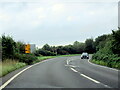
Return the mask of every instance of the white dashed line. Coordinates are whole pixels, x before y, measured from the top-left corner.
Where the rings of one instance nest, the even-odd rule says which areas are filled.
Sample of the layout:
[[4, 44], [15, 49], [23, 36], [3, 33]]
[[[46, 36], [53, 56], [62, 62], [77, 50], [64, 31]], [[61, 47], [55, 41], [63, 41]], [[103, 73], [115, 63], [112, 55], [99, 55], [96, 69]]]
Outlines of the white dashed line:
[[66, 63], [67, 61], [67, 65], [69, 65], [69, 61], [67, 59]]
[[[71, 70], [78, 73], [82, 76], [98, 84], [100, 84], [108, 88], [113, 88], [100, 82], [86, 75], [79, 72], [73, 68], [70, 68]], [[67, 60], [67, 65], [65, 66], [75, 67], [79, 67], [77, 66], [69, 65], [70, 60]], [[88, 61], [89, 63], [94, 65], [99, 66], [101, 65], [92, 64], [94, 63], [89, 62], [89, 59]], [[119, 70], [113, 69], [114, 70], [118, 71]], [[109, 68], [107, 67], [105, 67], [105, 68]], [[101, 66], [102, 67], [103, 67], [105, 66]], [[110, 67], [109, 69], [111, 69]]]
[[78, 66], [68, 65], [64, 65], [66, 66], [75, 68], [76, 67], [80, 67]]
[[107, 85], [103, 85], [108, 88], [113, 88]]
[[79, 71], [74, 70], [76, 69], [71, 68], [72, 71], [77, 72]]
[[79, 74], [82, 76], [96, 83], [100, 83], [100, 82], [89, 77], [83, 74]]

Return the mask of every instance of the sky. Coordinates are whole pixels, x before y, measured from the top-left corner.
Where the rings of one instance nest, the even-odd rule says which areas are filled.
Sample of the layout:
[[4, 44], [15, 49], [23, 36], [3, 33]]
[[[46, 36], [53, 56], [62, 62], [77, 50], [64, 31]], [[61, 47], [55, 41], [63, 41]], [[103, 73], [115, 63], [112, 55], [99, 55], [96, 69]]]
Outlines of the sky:
[[72, 0], [8, 0], [1, 0], [0, 3], [0, 35], [4, 34], [12, 36], [16, 41], [21, 41], [27, 43], [35, 44], [40, 47], [41, 47], [45, 44], [54, 45], [64, 45], [71, 44], [75, 41], [83, 42], [88, 38], [95, 38], [101, 35], [111, 33], [111, 30], [117, 29], [118, 25], [118, 2], [119, 0]]

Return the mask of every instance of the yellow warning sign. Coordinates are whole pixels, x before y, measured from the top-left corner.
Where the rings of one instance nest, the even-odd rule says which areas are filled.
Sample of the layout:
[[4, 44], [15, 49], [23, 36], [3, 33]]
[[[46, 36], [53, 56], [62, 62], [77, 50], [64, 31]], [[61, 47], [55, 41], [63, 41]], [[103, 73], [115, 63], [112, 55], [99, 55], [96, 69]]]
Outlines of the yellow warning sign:
[[30, 44], [26, 44], [25, 47], [25, 53], [30, 53]]

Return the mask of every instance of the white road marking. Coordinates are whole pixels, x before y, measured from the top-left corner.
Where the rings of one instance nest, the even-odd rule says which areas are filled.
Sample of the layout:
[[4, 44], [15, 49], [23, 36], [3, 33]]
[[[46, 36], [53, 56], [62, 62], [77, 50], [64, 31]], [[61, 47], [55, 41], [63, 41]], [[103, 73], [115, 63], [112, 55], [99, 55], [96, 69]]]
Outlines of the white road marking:
[[[78, 73], [82, 76], [98, 84], [100, 84], [108, 88], [113, 88], [100, 82], [84, 74], [83, 74], [72, 68], [71, 69], [71, 70]], [[66, 66], [75, 67], [79, 67], [77, 66], [69, 65], [70, 60], [68, 60], [68, 65], [64, 65]], [[101, 65], [98, 65], [94, 64], [89, 61], [90, 59], [87, 61], [91, 64], [98, 66], [99, 66]], [[114, 70], [118, 71], [119, 70], [113, 69]], [[109, 68], [107, 67], [105, 67], [105, 68]], [[102, 67], [103, 67], [105, 66], [101, 66]], [[110, 67], [109, 69], [111, 69]]]
[[64, 66], [75, 67], [79, 67], [79, 66], [67, 65]]
[[103, 85], [108, 88], [113, 88], [107, 85]]
[[4, 88], [14, 79], [25, 71], [34, 66], [41, 63], [48, 61], [49, 60], [44, 60], [44, 61], [37, 63], [26, 68], [21, 71], [12, 77], [2, 85], [0, 86], [0, 90], [2, 90]]
[[66, 63], [67, 61], [67, 65], [69, 65], [69, 61], [67, 59]]
[[120, 71], [119, 70], [111, 68], [104, 66], [98, 65], [90, 62], [90, 58], [88, 61], [88, 62], [93, 65], [96, 66], [97, 66], [109, 69], [116, 71]]
[[96, 83], [100, 83], [100, 82], [89, 77], [83, 74], [79, 74], [82, 76]]
[[77, 72], [79, 71], [74, 70], [76, 69], [71, 68], [72, 71]]

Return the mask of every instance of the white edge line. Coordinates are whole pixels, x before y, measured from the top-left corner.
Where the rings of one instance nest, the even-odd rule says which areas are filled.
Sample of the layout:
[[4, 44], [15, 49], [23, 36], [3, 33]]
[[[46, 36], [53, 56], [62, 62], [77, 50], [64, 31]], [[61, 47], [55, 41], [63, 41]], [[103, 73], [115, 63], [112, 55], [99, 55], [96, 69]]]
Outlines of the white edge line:
[[71, 68], [72, 71], [77, 72], [79, 71], [74, 70], [76, 69]]
[[0, 90], [1, 90], [7, 86], [10, 82], [22, 73], [32, 67], [36, 65], [47, 61], [48, 60], [44, 60], [44, 61], [37, 63], [26, 68], [16, 74], [7, 81], [2, 85], [0, 86]]
[[82, 76], [96, 83], [100, 83], [100, 82], [93, 79], [83, 74], [79, 74]]
[[96, 64], [90, 62], [90, 58], [88, 61], [88, 62], [93, 65], [105, 68], [117, 71], [119, 71], [119, 70], [111, 68], [104, 66], [103, 66]]

